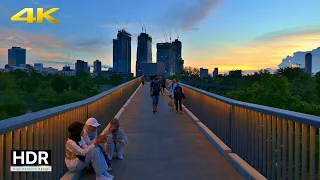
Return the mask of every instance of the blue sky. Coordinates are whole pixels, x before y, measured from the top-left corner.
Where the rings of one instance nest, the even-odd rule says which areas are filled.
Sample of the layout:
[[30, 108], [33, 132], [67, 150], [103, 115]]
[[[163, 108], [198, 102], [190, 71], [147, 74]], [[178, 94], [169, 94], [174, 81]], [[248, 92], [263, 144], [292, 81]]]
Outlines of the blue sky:
[[[42, 62], [47, 66], [62, 68], [66, 62], [70, 52], [70, 59], [82, 59], [91, 63], [98, 58], [106, 65], [112, 65], [112, 39], [116, 37], [118, 28], [117, 21], [129, 31], [132, 35], [132, 73], [135, 69], [137, 36], [141, 32], [140, 19], [145, 24], [147, 31], [153, 38], [153, 61], [156, 61], [156, 43], [165, 41], [162, 28], [169, 37], [171, 32], [172, 40], [177, 37], [177, 31], [183, 44], [183, 57], [186, 66], [205, 67], [212, 71], [214, 67], [219, 67], [222, 72], [234, 69], [241, 69], [249, 71], [265, 68], [276, 68], [287, 55], [291, 55], [296, 51], [308, 51], [320, 46], [320, 0], [314, 0], [270, 0], [266, 1], [248, 0], [239, 1], [235, 0], [164, 0], [160, 1], [152, 0], [121, 0], [117, 1], [99, 0], [86, 1], [64, 0], [2, 0], [0, 7], [0, 66], [3, 67], [7, 62], [7, 49], [15, 45], [28, 48], [27, 57], [27, 63]], [[22, 22], [11, 22], [10, 17], [25, 7], [36, 8], [40, 7], [47, 8], [57, 7], [61, 9], [51, 15], [60, 21], [60, 24], [52, 24], [46, 20], [44, 24], [29, 24]]]

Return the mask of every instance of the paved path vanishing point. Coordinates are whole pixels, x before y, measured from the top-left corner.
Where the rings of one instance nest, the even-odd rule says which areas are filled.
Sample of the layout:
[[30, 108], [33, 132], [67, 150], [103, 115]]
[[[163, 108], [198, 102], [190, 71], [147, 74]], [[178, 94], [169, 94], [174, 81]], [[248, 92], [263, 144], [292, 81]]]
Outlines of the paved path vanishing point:
[[[112, 160], [112, 165], [113, 169], [110, 173], [114, 175], [116, 180], [236, 180], [245, 179], [229, 164], [228, 164], [214, 147], [189, 119], [185, 114], [176, 114], [175, 110], [168, 106], [169, 99], [166, 95], [160, 96], [160, 100], [157, 114], [152, 114], [152, 101], [149, 92], [149, 82], [139, 90], [126, 111], [123, 115], [120, 121], [120, 127], [124, 130], [128, 137], [129, 143], [124, 152], [124, 160]], [[95, 180], [95, 174], [85, 174], [81, 180]]]

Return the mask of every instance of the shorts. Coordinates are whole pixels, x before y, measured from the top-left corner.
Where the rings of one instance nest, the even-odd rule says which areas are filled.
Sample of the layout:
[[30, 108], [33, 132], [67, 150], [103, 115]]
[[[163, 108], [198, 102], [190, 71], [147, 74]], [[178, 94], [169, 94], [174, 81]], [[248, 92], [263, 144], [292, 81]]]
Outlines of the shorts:
[[158, 104], [159, 102], [159, 95], [155, 95], [157, 96], [152, 96], [153, 105], [154, 104]]

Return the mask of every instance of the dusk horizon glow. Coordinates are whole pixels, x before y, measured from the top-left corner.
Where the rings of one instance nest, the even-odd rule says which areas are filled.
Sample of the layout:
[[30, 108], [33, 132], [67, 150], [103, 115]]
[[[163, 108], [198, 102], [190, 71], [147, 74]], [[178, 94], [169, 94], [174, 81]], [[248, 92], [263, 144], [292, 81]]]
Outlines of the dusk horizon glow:
[[[98, 59], [105, 65], [112, 66], [112, 39], [115, 39], [119, 28], [117, 22], [132, 35], [132, 63], [131, 71], [135, 74], [135, 68], [137, 45], [137, 36], [142, 32], [140, 21], [145, 25], [147, 33], [152, 37], [153, 61], [156, 62], [156, 43], [165, 42], [164, 31], [168, 40], [171, 33], [171, 42], [178, 37], [182, 44], [182, 57], [185, 61], [184, 66], [200, 67], [209, 69], [210, 74], [215, 67], [219, 67], [219, 73], [224, 73], [230, 70], [240, 69], [247, 72], [251, 72], [266, 68], [277, 69], [282, 60], [297, 51], [310, 51], [320, 46], [320, 13], [316, 7], [320, 7], [320, 1], [314, 0], [295, 2], [287, 0], [278, 1], [272, 0], [263, 2], [250, 0], [241, 1], [231, 0], [202, 0], [176, 1], [164, 0], [160, 3], [156, 1], [144, 1], [140, 0], [134, 1], [125, 0], [117, 2], [98, 0], [92, 2], [71, 0], [67, 2], [60, 0], [55, 1], [43, 0], [12, 1], [4, 0], [0, 6], [0, 69], [8, 62], [8, 49], [14, 46], [19, 46], [27, 49], [27, 64], [43, 63], [45, 67], [52, 67], [61, 69], [66, 63], [69, 57], [72, 66], [78, 58], [91, 64]], [[28, 24], [24, 22], [11, 22], [10, 17], [26, 7], [33, 8], [50, 8], [54, 7], [61, 8], [51, 15], [59, 20], [61, 24], [52, 24], [45, 20], [44, 24]]]

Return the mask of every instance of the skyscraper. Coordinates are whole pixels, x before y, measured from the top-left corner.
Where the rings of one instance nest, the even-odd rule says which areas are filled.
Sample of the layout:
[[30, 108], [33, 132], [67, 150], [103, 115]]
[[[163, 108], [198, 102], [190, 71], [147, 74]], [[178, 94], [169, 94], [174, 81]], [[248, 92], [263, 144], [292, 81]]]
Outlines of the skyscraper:
[[26, 49], [19, 47], [13, 47], [10, 49], [8, 49], [8, 65], [13, 66], [19, 66], [23, 64], [26, 64]]
[[218, 75], [218, 68], [214, 68], [213, 75], [213, 79], [215, 79]]
[[81, 60], [77, 60], [76, 64], [75, 62], [75, 66], [76, 74], [78, 75], [84, 73], [90, 73], [90, 66], [89, 68], [88, 63]]
[[143, 69], [141, 68], [146, 67], [141, 64], [148, 63], [152, 63], [152, 39], [149, 35], [145, 33], [141, 33], [138, 37], [137, 49], [137, 53], [136, 70], [136, 76], [141, 76], [143, 73]]
[[311, 53], [307, 53], [305, 56], [305, 69], [304, 67], [305, 72], [309, 74], [310, 76], [312, 73], [312, 54]]
[[95, 61], [94, 62], [94, 73], [100, 73], [101, 71], [101, 61], [97, 60]]
[[182, 69], [183, 71], [183, 66], [184, 62], [182, 58], [182, 42], [177, 39], [174, 39], [176, 40], [172, 42], [173, 47], [174, 45], [175, 55], [175, 73], [179, 73]]
[[126, 31], [123, 29], [121, 30], [119, 30], [117, 35], [117, 39], [113, 39], [113, 70], [114, 72], [131, 73], [131, 34], [130, 34]]
[[175, 74], [175, 64], [176, 66], [175, 59], [176, 58], [175, 51], [175, 46], [172, 45], [172, 43], [167, 42], [165, 43], [157, 43], [157, 61], [159, 62], [163, 62], [165, 65], [165, 73], [166, 75], [170, 75]]

